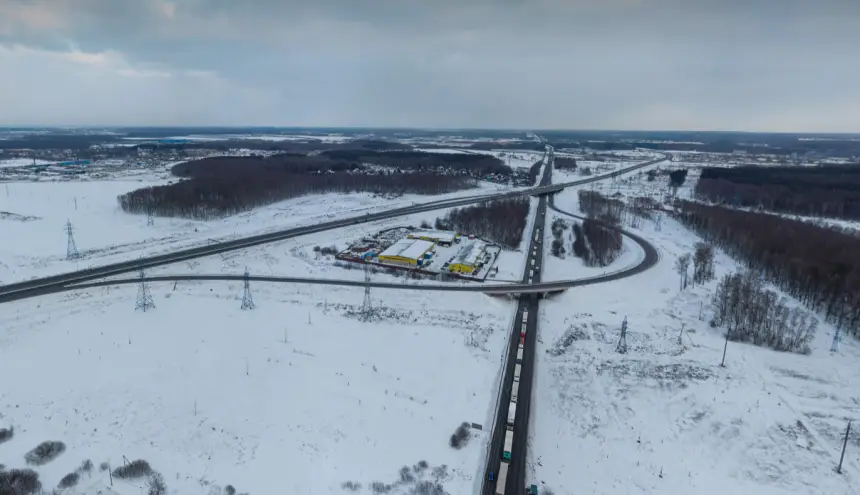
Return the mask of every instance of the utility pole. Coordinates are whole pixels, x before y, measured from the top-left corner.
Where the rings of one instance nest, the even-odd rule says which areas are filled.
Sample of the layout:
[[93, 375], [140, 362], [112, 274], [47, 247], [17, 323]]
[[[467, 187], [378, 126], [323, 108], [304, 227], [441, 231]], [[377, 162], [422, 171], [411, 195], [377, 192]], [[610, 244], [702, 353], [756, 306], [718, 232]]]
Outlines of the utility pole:
[[628, 351], [628, 348], [626, 340], [627, 328], [628, 324], [626, 315], [622, 323], [620, 339], [616, 348], [616, 352], [624, 354]]
[[[370, 293], [370, 285], [365, 285], [365, 290], [363, 303], [361, 312], [364, 319], [369, 319], [373, 310], [372, 305], [372, 301]], [[369, 265], [365, 264], [364, 270], [365, 278], [365, 283], [369, 284], [371, 280], [370, 275]]]
[[851, 421], [849, 421], [847, 427], [845, 435], [843, 442], [843, 446], [840, 458], [839, 464], [836, 470], [838, 474], [842, 474], [842, 467], [845, 454], [849, 437], [851, 426]]
[[724, 351], [722, 356], [722, 360], [720, 365], [721, 367], [725, 367], [725, 361], [727, 349], [727, 345], [729, 340], [729, 332], [727, 328], [726, 333], [724, 347]]
[[831, 347], [829, 352], [837, 352], [838, 350], [838, 346], [840, 335], [840, 328], [837, 324], [834, 334]]

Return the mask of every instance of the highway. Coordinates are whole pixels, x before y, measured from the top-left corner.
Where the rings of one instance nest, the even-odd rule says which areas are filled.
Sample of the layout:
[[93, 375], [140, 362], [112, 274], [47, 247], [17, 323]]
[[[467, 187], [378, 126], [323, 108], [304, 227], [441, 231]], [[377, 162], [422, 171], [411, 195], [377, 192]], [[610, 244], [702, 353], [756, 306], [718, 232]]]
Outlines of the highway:
[[222, 242], [129, 261], [110, 264], [67, 273], [0, 286], [0, 303], [59, 292], [66, 290], [72, 285], [79, 285], [108, 277], [150, 268], [283, 240], [351, 225], [369, 222], [439, 209], [462, 206], [486, 201], [535, 195], [544, 195], [559, 191], [567, 187], [575, 186], [609, 178], [667, 160], [668, 155], [662, 157], [621, 169], [611, 173], [556, 185], [550, 184], [508, 192], [477, 195], [447, 200], [439, 200], [307, 226], [289, 229]]

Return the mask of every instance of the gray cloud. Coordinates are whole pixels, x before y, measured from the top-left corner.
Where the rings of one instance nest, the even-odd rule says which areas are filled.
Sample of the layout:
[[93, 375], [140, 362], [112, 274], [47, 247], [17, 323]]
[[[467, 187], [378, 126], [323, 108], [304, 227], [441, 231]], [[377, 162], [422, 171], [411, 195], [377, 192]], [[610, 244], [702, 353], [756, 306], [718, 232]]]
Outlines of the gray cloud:
[[860, 131], [860, 98], [852, 86], [860, 74], [854, 47], [860, 46], [860, 2], [836, 0], [727, 1], [687, 0], [293, 0], [176, 0], [0, 0], [0, 73], [13, 75], [0, 80], [0, 124], [39, 123], [350, 125], [551, 128], [662, 128]]

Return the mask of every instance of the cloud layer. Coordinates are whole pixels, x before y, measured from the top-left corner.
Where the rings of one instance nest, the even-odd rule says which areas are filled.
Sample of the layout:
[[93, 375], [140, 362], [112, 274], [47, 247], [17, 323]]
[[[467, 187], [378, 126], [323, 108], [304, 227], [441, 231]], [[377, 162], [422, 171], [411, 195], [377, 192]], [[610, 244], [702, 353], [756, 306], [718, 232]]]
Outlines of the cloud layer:
[[364, 0], [0, 0], [0, 125], [44, 124], [115, 125], [284, 125], [527, 128], [708, 129], [860, 132], [860, 94], [855, 89], [860, 74], [855, 47], [860, 46], [860, 2], [845, 0], [779, 0]]

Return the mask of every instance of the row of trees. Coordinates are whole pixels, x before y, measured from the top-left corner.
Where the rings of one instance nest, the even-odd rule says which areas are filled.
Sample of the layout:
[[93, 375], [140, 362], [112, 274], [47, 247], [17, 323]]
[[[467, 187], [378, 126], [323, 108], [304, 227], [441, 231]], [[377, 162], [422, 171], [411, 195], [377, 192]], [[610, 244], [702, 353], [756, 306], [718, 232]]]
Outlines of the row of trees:
[[581, 225], [574, 223], [573, 230], [575, 238], [573, 245], [574, 255], [581, 258], [586, 266], [607, 266], [617, 259], [622, 249], [622, 236], [619, 231], [600, 221], [588, 217]]
[[693, 254], [683, 254], [676, 259], [675, 268], [680, 277], [680, 285], [682, 290], [688, 286], [689, 278], [689, 268], [692, 263], [693, 267], [693, 284], [703, 284], [714, 279], [715, 275], [715, 252], [713, 246], [706, 243], [700, 242], [695, 245], [695, 250]]
[[822, 311], [828, 321], [860, 337], [860, 238], [810, 224], [776, 216], [685, 201], [678, 201], [679, 220], [707, 240], [723, 249], [729, 254], [745, 263], [748, 269], [782, 289], [814, 311]]
[[554, 167], [557, 169], [568, 169], [573, 170], [577, 168], [577, 163], [575, 158], [569, 157], [556, 157], [554, 160]]
[[539, 178], [540, 171], [543, 164], [543, 160], [539, 160], [532, 165], [529, 169], [529, 185], [536, 185]]
[[230, 215], [283, 200], [308, 194], [334, 192], [344, 193], [367, 192], [378, 194], [403, 194], [410, 193], [434, 195], [476, 186], [476, 180], [462, 176], [451, 176], [422, 172], [406, 173], [398, 171], [373, 171], [355, 168], [349, 163], [324, 160], [317, 162], [302, 156], [281, 156], [273, 160], [256, 157], [233, 157], [229, 159], [206, 159], [177, 166], [174, 171], [177, 175], [189, 179], [166, 185], [139, 189], [117, 197], [123, 211], [131, 213], [150, 213], [160, 216], [174, 216], [206, 220]]
[[810, 215], [854, 219], [860, 219], [860, 166], [832, 166], [800, 167], [774, 166], [764, 167], [748, 166], [732, 168], [705, 168], [696, 187], [697, 197], [712, 202], [803, 215]]
[[802, 308], [788, 306], [784, 298], [780, 298], [776, 293], [765, 288], [762, 278], [751, 272], [726, 274], [719, 283], [713, 296], [714, 318], [712, 326], [725, 326], [728, 340], [749, 343], [782, 351], [810, 353], [809, 344], [814, 336], [817, 328], [817, 319]]
[[477, 205], [454, 209], [448, 212], [444, 218], [437, 218], [435, 225], [436, 229], [454, 231], [472, 234], [511, 249], [516, 249], [521, 241], [526, 227], [530, 204], [528, 198], [514, 198], [482, 203]]

